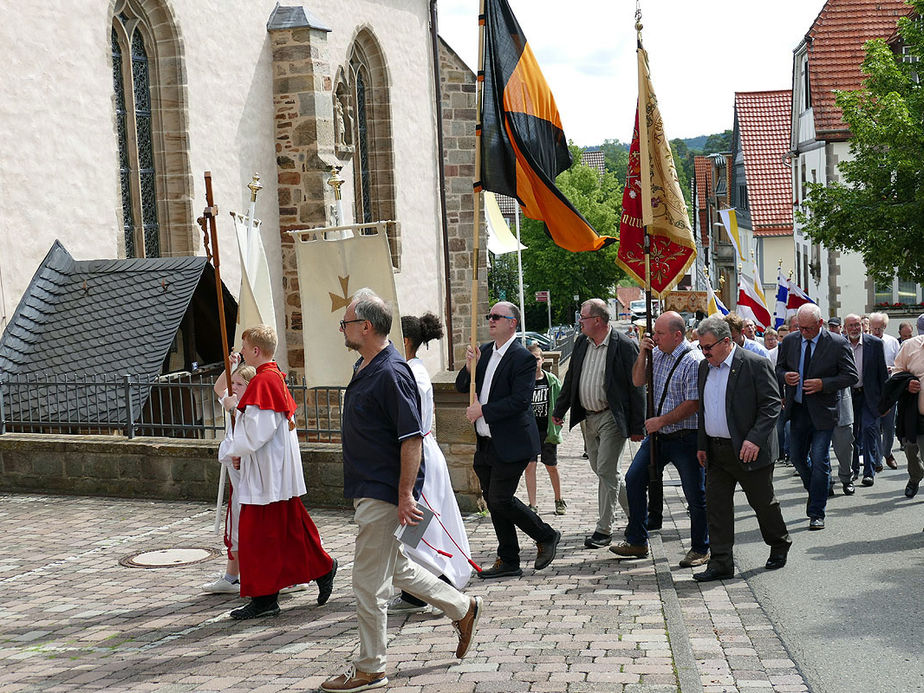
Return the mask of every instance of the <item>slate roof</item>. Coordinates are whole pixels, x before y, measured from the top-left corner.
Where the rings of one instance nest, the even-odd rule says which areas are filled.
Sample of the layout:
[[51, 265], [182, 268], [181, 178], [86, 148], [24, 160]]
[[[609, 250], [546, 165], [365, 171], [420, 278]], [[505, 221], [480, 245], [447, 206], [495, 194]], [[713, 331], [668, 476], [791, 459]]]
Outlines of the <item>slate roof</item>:
[[735, 97], [735, 112], [744, 160], [745, 174], [752, 225], [755, 236], [784, 236], [793, 234], [791, 169], [784, 162], [784, 155], [790, 150], [791, 118], [791, 90], [756, 92], [736, 92]]
[[876, 38], [889, 38], [895, 31], [897, 19], [912, 10], [903, 0], [827, 0], [806, 35], [808, 46], [809, 82], [817, 141], [845, 141], [851, 136], [843, 120], [841, 110], [834, 105], [834, 90], [854, 90], [862, 87], [864, 78], [860, 66], [865, 57], [864, 42]]
[[[57, 240], [40, 265], [0, 340], [0, 375], [40, 378], [70, 374], [97, 382], [129, 374], [153, 378], [160, 375], [164, 361], [206, 266], [205, 257], [76, 261]], [[109, 394], [96, 401], [81, 403], [82, 416], [101, 417], [94, 420], [107, 421], [119, 419], [115, 411], [121, 408], [116, 402], [106, 402], [116, 395], [110, 387]], [[43, 413], [51, 418], [64, 416], [75, 403], [63, 401], [44, 408]], [[141, 389], [133, 398], [140, 412], [148, 393]]]

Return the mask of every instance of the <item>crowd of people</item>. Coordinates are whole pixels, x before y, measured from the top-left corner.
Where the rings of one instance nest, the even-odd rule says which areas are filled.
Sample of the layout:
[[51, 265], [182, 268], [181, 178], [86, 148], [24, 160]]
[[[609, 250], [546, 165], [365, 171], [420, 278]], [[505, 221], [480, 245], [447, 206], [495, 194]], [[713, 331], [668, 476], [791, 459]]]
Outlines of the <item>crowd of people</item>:
[[[353, 502], [356, 531], [352, 571], [360, 650], [349, 670], [322, 683], [323, 691], [360, 691], [386, 686], [386, 614], [436, 609], [451, 620], [457, 634], [456, 658], [466, 657], [484, 608], [483, 599], [462, 593], [473, 573], [482, 581], [522, 576], [520, 531], [537, 546], [532, 570], [543, 571], [556, 559], [562, 534], [542, 519], [536, 500], [537, 462], [547, 469], [558, 515], [568, 512], [556, 463], [566, 413], [571, 427], [580, 425], [589, 464], [598, 481], [596, 521], [582, 542], [590, 551], [606, 548], [622, 560], [648, 556], [649, 532], [661, 526], [661, 476], [667, 463], [675, 465], [690, 514], [690, 549], [679, 561], [680, 567], [706, 567], [692, 576], [702, 582], [734, 576], [734, 490], [741, 485], [769, 551], [767, 570], [785, 567], [791, 542], [773, 487], [774, 463], [791, 464], [806, 488], [808, 529], [824, 529], [826, 504], [836, 485], [828, 454], [832, 444], [838, 461], [837, 478], [845, 495], [855, 494], [854, 480], [871, 487], [883, 466], [897, 467], [892, 451], [896, 434], [905, 446], [910, 473], [905, 495], [913, 498], [924, 475], [920, 450], [924, 442], [924, 335], [912, 338], [903, 324], [901, 342], [885, 334], [888, 315], [848, 316], [826, 320], [815, 304], [803, 305], [788, 324], [759, 336], [753, 323], [734, 314], [707, 317], [690, 333], [678, 312], [659, 315], [651, 333], [631, 338], [613, 326], [607, 302], [593, 298], [581, 304], [578, 335], [564, 381], [543, 368], [542, 350], [520, 342], [521, 317], [514, 303], [497, 302], [486, 317], [491, 342], [468, 349], [454, 386], [471, 397], [465, 413], [476, 438], [473, 464], [497, 539], [494, 564], [482, 570], [473, 560], [444, 457], [433, 436], [433, 388], [417, 349], [443, 335], [439, 319], [431, 314], [402, 317], [405, 357], [390, 343], [391, 307], [367, 288], [355, 293], [340, 323], [345, 346], [359, 353], [342, 407], [344, 495]], [[225, 574], [202, 589], [250, 597], [250, 603], [230, 613], [235, 620], [279, 615], [278, 593], [317, 583], [319, 606], [329, 599], [337, 569], [300, 499], [305, 487], [294, 423], [295, 404], [273, 359], [277, 338], [269, 327], [247, 329], [237, 367], [215, 385], [224, 407], [236, 414], [218, 453], [233, 482], [225, 533], [229, 556]], [[628, 439], [640, 443], [624, 476], [620, 464]], [[627, 520], [620, 540], [614, 541], [620, 509]], [[528, 504], [515, 495], [525, 475]], [[924, 334], [924, 314], [916, 327]]]

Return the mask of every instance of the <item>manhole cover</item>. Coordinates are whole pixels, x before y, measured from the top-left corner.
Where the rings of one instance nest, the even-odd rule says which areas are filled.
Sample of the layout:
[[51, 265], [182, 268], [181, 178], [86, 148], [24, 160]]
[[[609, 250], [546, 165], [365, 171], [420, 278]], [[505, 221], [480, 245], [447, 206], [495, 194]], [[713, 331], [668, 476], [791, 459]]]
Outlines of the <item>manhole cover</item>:
[[221, 556], [222, 552], [210, 548], [192, 547], [172, 547], [141, 552], [124, 557], [119, 562], [122, 566], [145, 568], [173, 567], [200, 563]]

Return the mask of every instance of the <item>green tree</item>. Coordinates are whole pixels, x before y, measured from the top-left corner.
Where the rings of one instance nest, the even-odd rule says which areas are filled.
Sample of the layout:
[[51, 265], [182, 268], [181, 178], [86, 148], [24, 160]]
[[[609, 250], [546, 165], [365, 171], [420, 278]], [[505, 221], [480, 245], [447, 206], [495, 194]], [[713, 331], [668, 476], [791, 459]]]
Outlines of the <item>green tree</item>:
[[[582, 301], [592, 297], [608, 298], [614, 295], [615, 287], [625, 274], [615, 263], [617, 244], [612, 244], [598, 251], [575, 253], [556, 246], [546, 233], [542, 223], [521, 216], [521, 240], [527, 248], [522, 254], [527, 329], [543, 332], [549, 323], [546, 303], [537, 303], [534, 297], [535, 291], [548, 290], [552, 293], [552, 324], [572, 324], [574, 310], [578, 307], [572, 296], [578, 295]], [[614, 173], [608, 171], [602, 176], [589, 167], [576, 163], [557, 177], [557, 187], [584, 216], [598, 234], [617, 237], [621, 210], [622, 186]], [[513, 253], [500, 257], [501, 262], [493, 264], [489, 277], [492, 300], [496, 300], [500, 290], [506, 291], [507, 299], [516, 302], [518, 289], [510, 288], [509, 273], [512, 266], [514, 288], [516, 284], [516, 257]], [[574, 161], [580, 162], [580, 149], [571, 148]]]
[[[878, 282], [890, 282], [895, 274], [905, 280], [924, 282], [924, 254], [921, 250], [924, 233], [924, 89], [919, 82], [920, 63], [903, 62], [901, 55], [893, 52], [884, 40], [867, 41], [862, 70], [867, 76], [862, 90], [837, 92], [836, 101], [851, 132], [851, 159], [838, 165], [843, 181], [829, 185], [809, 184], [804, 209], [797, 217], [812, 240], [830, 248], [856, 251], [862, 254], [869, 274]], [[911, 55], [918, 61], [924, 60], [924, 30], [916, 20], [901, 17], [898, 21], [898, 32]], [[918, 16], [924, 11], [924, 0], [914, 0], [911, 4]]]
[[703, 146], [703, 150], [698, 154], [707, 155], [713, 153], [723, 153], [731, 151], [732, 130], [726, 130], [722, 133], [713, 134], [708, 136]]
[[600, 147], [604, 153], [606, 171], [610, 172], [615, 174], [621, 186], [625, 186], [628, 165], [629, 153], [629, 146], [616, 140], [606, 139]]

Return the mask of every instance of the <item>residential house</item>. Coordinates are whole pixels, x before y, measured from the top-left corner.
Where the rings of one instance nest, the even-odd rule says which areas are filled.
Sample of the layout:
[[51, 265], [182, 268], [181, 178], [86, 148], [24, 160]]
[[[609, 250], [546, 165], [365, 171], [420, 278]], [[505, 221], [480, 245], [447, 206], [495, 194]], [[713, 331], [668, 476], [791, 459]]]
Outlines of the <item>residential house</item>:
[[784, 273], [794, 270], [792, 194], [787, 156], [789, 150], [791, 90], [740, 92], [735, 93], [732, 145], [732, 168], [730, 178], [730, 201], [736, 212], [745, 257], [744, 272], [752, 275], [750, 251], [754, 253], [762, 285], [772, 294], [776, 284], [778, 268], [781, 262]]
[[[791, 183], [793, 203], [798, 210], [806, 198], [808, 182], [828, 184], [839, 181], [839, 164], [850, 159], [850, 133], [835, 102], [835, 91], [859, 89], [864, 84], [861, 64], [865, 56], [864, 42], [876, 38], [888, 38], [894, 34], [898, 18], [909, 13], [910, 7], [901, 0], [828, 0], [794, 51], [791, 114]], [[794, 224], [795, 274], [799, 282], [818, 302], [824, 315], [842, 315], [847, 312], [869, 312], [879, 301], [915, 303], [922, 299], [921, 286], [896, 280], [890, 285], [877, 287], [867, 275], [862, 258], [858, 253], [836, 251], [813, 244], [803, 233], [797, 219]]]

